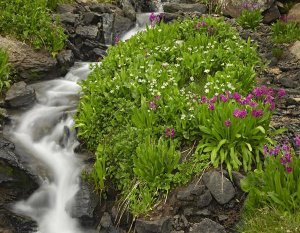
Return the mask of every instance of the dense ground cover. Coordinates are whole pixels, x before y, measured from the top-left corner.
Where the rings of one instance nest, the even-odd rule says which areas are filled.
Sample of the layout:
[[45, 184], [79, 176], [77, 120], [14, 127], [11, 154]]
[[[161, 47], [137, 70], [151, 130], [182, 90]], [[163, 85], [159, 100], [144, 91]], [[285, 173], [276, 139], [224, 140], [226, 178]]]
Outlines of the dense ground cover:
[[52, 7], [52, 5], [57, 3], [57, 1], [37, 0], [12, 0], [8, 1], [4, 0], [0, 0], [0, 35], [10, 35], [15, 37], [18, 39], [23, 40], [31, 44], [35, 48], [39, 49], [41, 48], [45, 48], [52, 52], [56, 52], [60, 50], [64, 47], [64, 43], [67, 38], [62, 27], [59, 24], [57, 19], [55, 23], [53, 21], [48, 7]]
[[8, 56], [6, 52], [2, 49], [0, 47], [0, 92], [2, 92], [5, 88], [9, 87], [10, 83], [9, 78], [10, 71], [10, 67], [8, 63]]
[[[260, 59], [249, 41], [243, 41], [235, 30], [228, 25], [221, 19], [206, 17], [174, 22], [169, 25], [162, 23], [148, 29], [146, 33], [140, 33], [126, 42], [122, 42], [108, 50], [108, 55], [100, 65], [96, 65], [91, 75], [82, 84], [82, 95], [76, 122], [80, 138], [84, 140], [88, 148], [96, 153], [97, 158], [93, 172], [90, 176], [97, 188], [103, 190], [108, 179], [122, 192], [125, 204], [137, 215], [148, 211], [157, 199], [167, 194], [171, 187], [188, 182], [192, 176], [199, 173], [211, 163], [216, 167], [223, 164], [229, 171], [243, 167], [245, 171], [257, 166], [261, 167], [262, 146], [269, 141], [269, 123], [274, 107], [274, 99], [282, 95], [264, 87], [253, 89], [255, 83], [255, 67], [261, 65]], [[152, 21], [158, 21], [153, 16]]]

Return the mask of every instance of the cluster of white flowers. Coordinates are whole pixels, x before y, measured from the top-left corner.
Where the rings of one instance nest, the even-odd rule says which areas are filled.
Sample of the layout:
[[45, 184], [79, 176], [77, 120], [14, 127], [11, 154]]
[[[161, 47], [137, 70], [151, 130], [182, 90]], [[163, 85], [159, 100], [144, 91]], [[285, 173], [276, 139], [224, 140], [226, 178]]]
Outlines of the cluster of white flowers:
[[213, 82], [207, 82], [204, 87], [204, 89], [206, 94], [212, 93], [216, 95], [223, 93], [226, 91], [234, 91], [236, 88], [230, 82], [222, 83], [218, 80], [217, 80]]

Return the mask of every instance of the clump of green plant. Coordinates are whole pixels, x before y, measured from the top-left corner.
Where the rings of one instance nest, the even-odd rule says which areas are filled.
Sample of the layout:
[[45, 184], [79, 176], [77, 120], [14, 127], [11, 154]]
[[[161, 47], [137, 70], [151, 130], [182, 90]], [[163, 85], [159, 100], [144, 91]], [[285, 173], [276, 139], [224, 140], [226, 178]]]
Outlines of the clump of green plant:
[[46, 48], [50, 51], [55, 53], [63, 48], [65, 41], [67, 37], [64, 33], [63, 29], [60, 25], [57, 20], [54, 22], [52, 21], [51, 16], [47, 7], [47, 0], [21, 0], [23, 1], [15, 0], [8, 1], [4, 0], [0, 0], [0, 33], [6, 35], [4, 34], [9, 34], [19, 39], [24, 40], [30, 43], [33, 47], [37, 49]]
[[[97, 160], [105, 161], [100, 167], [101, 172], [94, 176], [97, 187], [102, 187], [108, 179], [123, 195], [123, 206], [128, 208], [136, 215], [142, 214], [152, 208], [154, 203], [166, 196], [171, 188], [189, 181], [192, 176], [204, 170], [210, 163], [208, 154], [201, 154], [197, 147], [203, 134], [198, 116], [200, 116], [199, 101], [200, 96], [205, 94], [207, 81], [212, 82], [211, 87], [216, 86], [221, 79], [219, 94], [223, 89], [232, 91], [234, 85], [238, 88], [242, 88], [241, 93], [246, 93], [251, 90], [255, 82], [255, 69], [261, 62], [255, 50], [248, 41], [244, 41], [239, 37], [237, 32], [222, 20], [210, 17], [194, 18], [177, 21], [171, 24], [165, 24], [151, 14], [152, 23], [145, 32], [141, 32], [125, 42], [120, 42], [115, 46], [109, 48], [107, 57], [103, 59], [102, 64], [95, 65], [93, 71], [86, 80], [81, 83], [83, 92], [75, 121], [79, 130], [78, 135], [86, 144], [91, 151], [97, 151]], [[221, 84], [229, 82], [231, 89]], [[206, 95], [214, 96], [212, 91]]]
[[283, 16], [273, 24], [271, 29], [272, 31], [272, 38], [273, 42], [278, 44], [285, 43], [290, 43], [300, 39], [300, 28], [297, 24], [296, 22], [289, 21], [287, 17], [288, 16]]
[[[274, 147], [265, 146], [264, 151], [266, 157], [265, 159], [264, 170], [256, 170], [248, 174], [246, 178], [242, 182], [242, 186], [243, 190], [249, 193], [245, 208], [251, 211], [254, 208], [267, 206], [271, 206], [283, 212], [287, 211], [291, 213], [299, 212], [300, 200], [300, 185], [299, 181], [300, 177], [300, 160], [299, 155], [296, 155], [294, 151], [288, 143], [285, 142]], [[296, 145], [300, 146], [300, 137], [295, 137]]]
[[241, 6], [243, 9], [240, 16], [237, 19], [238, 24], [244, 28], [246, 29], [250, 29], [254, 30], [261, 22], [263, 17], [260, 9], [259, 4], [256, 3], [244, 2]]
[[274, 47], [272, 50], [272, 54], [275, 58], [280, 59], [282, 57], [283, 53], [283, 49], [282, 48]]
[[243, 218], [242, 223], [238, 228], [238, 232], [245, 233], [259, 233], [263, 231], [265, 233], [281, 233], [285, 232], [296, 233], [300, 231], [300, 212], [291, 213], [287, 212], [282, 212], [282, 211], [272, 207], [263, 207], [265, 208], [260, 208], [251, 213], [247, 213], [243, 214]]
[[8, 55], [4, 50], [0, 48], [0, 91], [1, 93], [4, 89], [9, 87], [10, 85], [9, 74], [10, 76], [10, 67], [8, 61]]

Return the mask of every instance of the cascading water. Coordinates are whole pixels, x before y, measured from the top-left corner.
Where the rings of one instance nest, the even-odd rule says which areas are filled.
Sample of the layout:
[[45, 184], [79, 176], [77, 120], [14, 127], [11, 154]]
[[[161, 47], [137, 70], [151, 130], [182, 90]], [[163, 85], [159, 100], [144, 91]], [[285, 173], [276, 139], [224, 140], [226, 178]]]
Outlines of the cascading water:
[[27, 200], [18, 202], [15, 206], [15, 211], [31, 217], [38, 222], [38, 232], [45, 233], [77, 233], [82, 232], [79, 227], [76, 220], [70, 217], [70, 211], [73, 199], [79, 188], [79, 176], [82, 165], [78, 157], [74, 152], [74, 148], [78, 145], [75, 135], [72, 131], [73, 121], [72, 116], [75, 111], [77, 106], [80, 87], [76, 82], [86, 77], [90, 71], [88, 63], [81, 63], [76, 66], [68, 73], [64, 79], [59, 79], [38, 83], [33, 85], [37, 94], [37, 104], [31, 109], [14, 118], [16, 124], [11, 133], [11, 138], [20, 150], [25, 154], [33, 157], [32, 161], [44, 164], [49, 174], [49, 175], [42, 178], [43, 182], [39, 189], [32, 194]]

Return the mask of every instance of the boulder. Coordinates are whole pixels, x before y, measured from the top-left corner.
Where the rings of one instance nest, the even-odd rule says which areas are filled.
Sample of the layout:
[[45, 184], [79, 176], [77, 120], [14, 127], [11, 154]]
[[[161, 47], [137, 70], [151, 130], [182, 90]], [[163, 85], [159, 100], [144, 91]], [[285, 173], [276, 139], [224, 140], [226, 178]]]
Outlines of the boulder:
[[171, 217], [164, 217], [160, 219], [152, 221], [148, 221], [140, 219], [137, 219], [135, 225], [135, 231], [138, 233], [170, 233], [172, 229]]
[[300, 60], [300, 41], [296, 41], [289, 49], [290, 52], [299, 60]]
[[7, 91], [5, 99], [6, 106], [9, 108], [13, 108], [28, 107], [32, 105], [35, 102], [36, 98], [35, 90], [31, 87], [27, 86], [27, 84], [23, 81], [22, 81], [12, 85], [8, 91]]
[[35, 222], [29, 218], [20, 216], [10, 211], [11, 207], [11, 204], [15, 203], [16, 201], [28, 198], [38, 187], [38, 178], [32, 174], [29, 170], [24, 167], [18, 156], [15, 152], [14, 148], [14, 144], [9, 141], [4, 139], [1, 134], [0, 139], [0, 183], [1, 187], [0, 192], [0, 232], [6, 232], [3, 230], [7, 230], [7, 232], [36, 232], [37, 226]]
[[94, 4], [93, 3], [90, 7], [89, 5], [89, 9], [94, 12], [101, 13], [101, 14], [104, 13], [115, 13], [120, 15], [124, 15], [124, 13], [120, 8], [115, 5], [107, 3], [98, 3]]
[[68, 71], [70, 67], [74, 65], [75, 59], [74, 55], [72, 51], [73, 50], [63, 50], [57, 55], [57, 59], [58, 63], [62, 69], [66, 72]]
[[128, 18], [124, 17], [120, 15], [116, 15], [115, 17], [114, 24], [114, 35], [117, 36], [121, 37], [121, 36], [132, 28], [135, 24], [133, 21]]
[[300, 24], [300, 3], [298, 3], [294, 5], [290, 10], [288, 14], [288, 17], [289, 21], [298, 22], [296, 23]]
[[263, 13], [263, 23], [269, 24], [274, 22], [275, 21], [279, 18], [280, 18], [281, 15], [277, 6], [277, 5], [273, 4], [275, 5], [273, 5]]
[[202, 208], [207, 206], [211, 203], [212, 199], [212, 196], [209, 190], [206, 190], [204, 193], [197, 198], [197, 206], [198, 208]]
[[124, 15], [131, 20], [134, 21], [136, 20], [136, 14], [135, 9], [130, 0], [121, 0], [121, 5], [124, 12]]
[[74, 26], [77, 22], [79, 18], [79, 14], [75, 14], [68, 12], [66, 13], [64, 13], [59, 15], [55, 15], [54, 18], [58, 17], [58, 18], [62, 24], [70, 25]]
[[[243, 3], [242, 1], [238, 0], [218, 0], [221, 7], [221, 8], [223, 15], [232, 17], [234, 18], [239, 17], [243, 9], [242, 5]], [[254, 1], [246, 1], [249, 2], [257, 3], [262, 11], [264, 11], [268, 9], [273, 5], [274, 5], [275, 0], [258, 0]]]
[[94, 212], [100, 201], [99, 197], [94, 191], [93, 187], [88, 182], [81, 180], [80, 185], [80, 189], [75, 196], [75, 199], [74, 204], [72, 208], [72, 216], [73, 218], [77, 218], [83, 227], [84, 226], [89, 227], [96, 226], [97, 223], [95, 217]]
[[90, 39], [95, 40], [99, 39], [99, 30], [98, 26], [90, 25], [88, 26], [84, 26], [80, 25], [76, 28], [76, 32], [77, 36], [78, 36], [83, 39]]
[[56, 9], [56, 12], [60, 14], [69, 13], [74, 13], [76, 11], [76, 7], [70, 4], [59, 4]]
[[49, 77], [56, 77], [60, 75], [60, 69], [58, 69], [56, 58], [55, 60], [50, 53], [43, 51], [35, 51], [29, 46], [19, 41], [13, 39], [0, 36], [0, 48], [4, 48], [8, 52], [9, 58], [9, 62], [12, 66], [21, 80], [35, 80], [44, 78]]
[[181, 15], [177, 13], [163, 13], [162, 18], [165, 23], [167, 23], [177, 19], [181, 17]]
[[86, 12], [83, 14], [83, 18], [82, 20], [85, 25], [97, 25], [97, 24], [102, 22], [102, 18], [101, 14], [93, 12]]
[[207, 12], [207, 8], [206, 5], [198, 3], [193, 4], [177, 3], [168, 3], [164, 5], [163, 6], [164, 12], [170, 13], [183, 12], [198, 12], [202, 14], [204, 14]]
[[200, 223], [194, 224], [194, 225], [191, 231], [188, 232], [192, 233], [226, 233], [225, 228], [221, 225], [207, 218], [204, 218]]
[[208, 172], [203, 175], [203, 179], [204, 183], [218, 203], [222, 205], [227, 203], [234, 197], [236, 193], [235, 189], [232, 184], [224, 175], [220, 174], [220, 172], [216, 171], [211, 171], [213, 172]]

